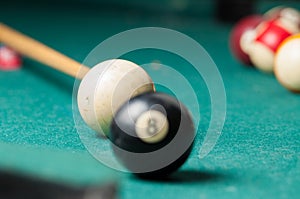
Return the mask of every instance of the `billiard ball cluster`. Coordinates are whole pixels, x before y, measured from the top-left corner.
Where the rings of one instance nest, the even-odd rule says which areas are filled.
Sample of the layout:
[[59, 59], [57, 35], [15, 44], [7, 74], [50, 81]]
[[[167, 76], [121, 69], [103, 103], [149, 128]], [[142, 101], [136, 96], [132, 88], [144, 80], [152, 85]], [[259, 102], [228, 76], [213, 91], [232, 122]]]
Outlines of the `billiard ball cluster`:
[[288, 89], [294, 92], [300, 92], [300, 58], [299, 60], [300, 52], [300, 15], [299, 11], [293, 8], [280, 6], [281, 7], [276, 7], [270, 10], [263, 15], [252, 15], [240, 20], [233, 29], [230, 36], [230, 44], [232, 52], [236, 58], [246, 65], [252, 65], [264, 72], [269, 73], [274, 73], [279, 82]]
[[120, 59], [112, 59], [100, 63], [95, 66], [85, 75], [80, 84], [78, 91], [77, 99], [79, 111], [86, 124], [97, 132], [102, 136], [109, 138], [112, 143], [114, 153], [127, 169], [141, 177], [153, 178], [166, 176], [180, 167], [185, 161], [190, 154], [195, 132], [194, 129], [193, 121], [186, 107], [173, 97], [161, 93], [155, 92], [155, 88], [152, 80], [146, 72], [139, 66], [129, 61]]

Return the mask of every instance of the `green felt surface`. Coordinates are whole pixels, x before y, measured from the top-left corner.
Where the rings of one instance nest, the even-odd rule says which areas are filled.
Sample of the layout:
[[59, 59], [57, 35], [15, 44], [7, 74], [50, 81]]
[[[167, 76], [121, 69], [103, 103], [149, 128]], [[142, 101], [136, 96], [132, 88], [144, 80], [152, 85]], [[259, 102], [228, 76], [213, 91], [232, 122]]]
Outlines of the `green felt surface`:
[[[227, 40], [231, 25], [225, 24], [202, 18], [186, 18], [163, 16], [149, 16], [139, 12], [134, 13], [106, 11], [100, 8], [74, 4], [69, 6], [56, 3], [47, 5], [43, 4], [20, 4], [12, 5], [7, 3], [0, 6], [0, 20], [81, 62], [98, 43], [115, 34], [128, 29], [146, 26], [168, 27], [185, 33], [202, 44], [212, 57], [218, 66], [224, 82], [227, 96], [227, 111], [226, 122], [221, 136], [211, 154], [199, 160], [198, 153], [210, 119], [210, 103], [207, 89], [201, 80], [193, 86], [199, 99], [201, 119], [192, 155], [180, 171], [167, 181], [146, 181], [138, 179], [131, 175], [122, 175], [118, 181], [120, 185], [120, 198], [298, 198], [300, 181], [300, 97], [283, 89], [272, 75], [263, 74], [251, 68], [243, 67], [233, 59], [228, 50]], [[10, 72], [0, 72], [0, 168], [20, 172], [66, 183], [93, 184], [99, 183], [121, 173], [108, 169], [92, 158], [81, 142], [75, 128], [72, 112], [72, 99], [73, 79], [26, 58], [22, 70]], [[140, 64], [157, 58], [181, 71], [194, 82], [198, 82], [191, 71], [185, 69], [185, 64], [173, 59], [161, 52], [145, 51], [126, 56]], [[183, 101], [190, 107], [188, 94]], [[176, 79], [169, 78], [170, 83], [175, 83]]]

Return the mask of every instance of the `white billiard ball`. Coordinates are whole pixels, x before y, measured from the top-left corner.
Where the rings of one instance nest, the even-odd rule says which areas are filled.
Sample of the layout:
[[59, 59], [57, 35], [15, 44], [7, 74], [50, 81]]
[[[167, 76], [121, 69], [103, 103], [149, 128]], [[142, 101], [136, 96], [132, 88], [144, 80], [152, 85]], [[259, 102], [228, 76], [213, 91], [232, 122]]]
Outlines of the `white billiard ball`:
[[275, 60], [274, 71], [276, 77], [280, 83], [290, 91], [300, 93], [300, 34], [296, 34], [285, 39], [279, 47], [275, 56]]
[[146, 72], [141, 67], [130, 61], [119, 59], [112, 59], [100, 63], [93, 67], [83, 78], [79, 86], [77, 98], [79, 111], [86, 124], [94, 130], [102, 135], [107, 136], [110, 126], [110, 124], [115, 113], [121, 105], [133, 97], [146, 92], [151, 92], [155, 91], [154, 85], [152, 80]]

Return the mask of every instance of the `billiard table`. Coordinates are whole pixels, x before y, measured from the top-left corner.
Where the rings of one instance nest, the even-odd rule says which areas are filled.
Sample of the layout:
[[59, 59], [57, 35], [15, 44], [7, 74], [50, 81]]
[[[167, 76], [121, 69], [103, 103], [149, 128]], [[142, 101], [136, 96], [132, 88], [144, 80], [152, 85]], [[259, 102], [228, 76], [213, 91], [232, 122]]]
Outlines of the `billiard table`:
[[[187, 61], [171, 52], [149, 48], [132, 51], [120, 56], [141, 65], [148, 70], [156, 85], [158, 91], [180, 96], [180, 100], [190, 109], [196, 124], [196, 135], [192, 152], [185, 164], [168, 179], [152, 180], [140, 179], [129, 173], [112, 169], [105, 159], [114, 158], [107, 140], [97, 150], [88, 144], [92, 140], [81, 139], [86, 133], [83, 128], [78, 128], [78, 115], [76, 115], [76, 91], [79, 81], [24, 56], [21, 69], [12, 71], [0, 71], [0, 171], [55, 183], [78, 186], [94, 186], [110, 183], [116, 184], [118, 198], [252, 198], [298, 198], [300, 193], [300, 95], [289, 92], [281, 86], [273, 75], [261, 73], [252, 67], [244, 66], [234, 59], [228, 46], [228, 39], [233, 23], [216, 20], [213, 16], [213, 11], [208, 11], [201, 7], [202, 14], [187, 14], [168, 10], [162, 13], [162, 9], [144, 8], [140, 4], [130, 9], [123, 5], [115, 7], [95, 1], [5, 1], [0, 3], [0, 21], [78, 61], [91, 67], [100, 60], [88, 59], [90, 54], [102, 42], [111, 37], [127, 30], [144, 27], [159, 27], [177, 31], [191, 38], [203, 47], [202, 55], [209, 60], [202, 64], [209, 70], [208, 75], [211, 80], [221, 86], [222, 90], [209, 90], [216, 87], [207, 85], [203, 76], [192, 68]], [[208, 128], [214, 136], [213, 144], [206, 155], [200, 153], [207, 142]], [[263, 11], [279, 2], [262, 1], [256, 10]], [[222, 116], [219, 121], [215, 121], [217, 127], [209, 126], [214, 114]], [[192, 92], [180, 84], [179, 78], [184, 78]], [[210, 9], [214, 6], [206, 0], [204, 6]], [[172, 69], [178, 73], [174, 76], [167, 72]], [[208, 67], [216, 67], [217, 72], [211, 72]], [[221, 104], [221, 109], [213, 106], [214, 102]], [[108, 51], [115, 50], [109, 47]]]

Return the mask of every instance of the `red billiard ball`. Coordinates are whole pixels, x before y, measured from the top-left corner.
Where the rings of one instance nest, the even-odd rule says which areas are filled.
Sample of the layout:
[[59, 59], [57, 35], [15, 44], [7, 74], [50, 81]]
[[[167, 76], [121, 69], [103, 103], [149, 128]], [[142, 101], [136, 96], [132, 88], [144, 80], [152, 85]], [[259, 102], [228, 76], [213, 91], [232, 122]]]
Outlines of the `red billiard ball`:
[[250, 58], [255, 67], [265, 72], [273, 72], [274, 58], [275, 52], [282, 41], [294, 33], [292, 30], [285, 28], [281, 21], [276, 19], [277, 20], [268, 20], [263, 22], [258, 26], [256, 30], [257, 32], [256, 36], [254, 40], [249, 47], [248, 53]]
[[259, 23], [260, 24], [263, 20], [263, 16], [259, 15], [252, 15], [242, 19], [235, 25], [230, 34], [230, 46], [232, 54], [242, 63], [246, 65], [252, 65], [249, 57], [246, 51], [247, 51], [248, 46], [251, 42], [255, 36], [255, 29]]
[[21, 56], [11, 49], [9, 47], [1, 45], [0, 48], [0, 70], [7, 70], [5, 71], [12, 70], [16, 70], [20, 68], [22, 64], [22, 60]]
[[291, 36], [284, 40], [279, 47], [276, 53], [275, 57], [274, 68], [274, 72], [277, 79], [284, 87], [293, 92], [300, 93], [300, 34], [296, 34], [296, 35]]

